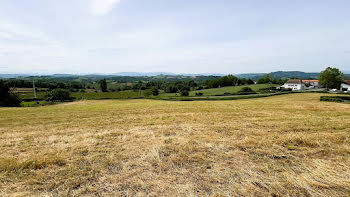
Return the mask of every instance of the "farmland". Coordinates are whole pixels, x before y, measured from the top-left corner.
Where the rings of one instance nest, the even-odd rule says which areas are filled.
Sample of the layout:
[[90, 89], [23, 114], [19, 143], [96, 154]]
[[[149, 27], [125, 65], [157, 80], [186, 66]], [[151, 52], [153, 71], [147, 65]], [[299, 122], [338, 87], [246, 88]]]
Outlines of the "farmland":
[[[81, 99], [81, 98], [89, 100], [110, 99], [122, 99], [137, 98], [144, 95], [143, 94], [144, 91], [141, 91], [141, 96], [139, 91], [127, 90], [126, 91], [112, 92], [102, 92], [100, 91], [96, 92], [92, 91], [80, 92], [72, 92], [71, 95], [77, 99]], [[270, 84], [258, 84], [254, 85], [234, 86], [223, 87], [221, 88], [214, 88], [195, 91], [191, 91], [188, 96], [195, 96], [196, 93], [199, 92], [203, 93], [203, 96], [213, 96], [222, 94], [227, 93], [234, 93], [238, 92], [241, 88], [246, 87], [250, 87], [252, 90], [257, 91], [260, 89], [272, 87], [276, 87], [278, 85]], [[24, 91], [18, 91], [19, 96], [23, 99], [30, 99], [35, 98], [31, 88], [29, 88]], [[176, 96], [180, 96], [179, 93], [166, 93], [162, 92], [159, 97], [167, 99], [167, 98]], [[46, 92], [37, 92], [37, 98], [43, 98]]]
[[262, 89], [272, 87], [276, 87], [279, 85], [269, 84], [255, 84], [257, 85], [253, 85], [235, 86], [231, 86], [219, 88], [205, 89], [204, 90], [192, 91], [190, 92], [190, 96], [195, 96], [195, 93], [199, 92], [203, 93], [204, 96], [212, 96], [227, 93], [235, 93], [239, 91], [242, 87], [250, 87], [253, 91], [257, 91], [260, 89]]
[[[71, 95], [76, 98], [79, 99], [83, 98], [84, 99], [92, 100], [105, 99], [122, 99], [135, 98], [140, 96], [140, 93], [137, 91], [127, 90], [129, 91], [111, 92], [72, 92]], [[33, 92], [18, 92], [19, 96], [23, 99], [30, 99], [34, 98], [34, 96]], [[45, 92], [37, 92], [37, 97], [40, 98], [44, 98], [45, 94]], [[141, 95], [142, 97], [142, 93], [141, 91]]]
[[272, 196], [346, 196], [350, 194], [350, 131], [349, 124], [350, 118], [350, 105], [346, 104], [319, 101], [319, 97], [326, 94], [311, 93], [283, 95], [265, 98], [229, 101], [202, 101], [182, 102], [151, 100], [87, 100], [55, 105], [31, 108], [0, 108], [0, 145], [2, 152], [0, 156], [0, 196], [34, 196], [45, 195], [62, 196], [81, 195], [110, 196]]

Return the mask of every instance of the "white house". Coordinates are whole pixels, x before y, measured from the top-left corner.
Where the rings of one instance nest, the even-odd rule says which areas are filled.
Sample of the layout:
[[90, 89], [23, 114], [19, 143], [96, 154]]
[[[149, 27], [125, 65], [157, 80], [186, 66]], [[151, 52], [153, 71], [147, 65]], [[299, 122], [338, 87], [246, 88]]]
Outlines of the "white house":
[[345, 80], [341, 85], [341, 86], [340, 90], [343, 91], [350, 91], [350, 80]]
[[304, 83], [303, 84], [302, 80], [298, 79], [290, 79], [292, 80], [288, 80], [282, 87], [286, 89], [292, 89], [293, 91], [298, 90], [302, 90], [306, 89], [306, 87]]

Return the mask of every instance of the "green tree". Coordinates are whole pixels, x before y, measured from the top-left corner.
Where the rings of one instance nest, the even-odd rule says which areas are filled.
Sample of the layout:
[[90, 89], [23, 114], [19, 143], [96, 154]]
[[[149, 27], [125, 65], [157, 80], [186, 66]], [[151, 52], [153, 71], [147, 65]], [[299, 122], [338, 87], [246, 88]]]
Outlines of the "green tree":
[[259, 84], [269, 84], [273, 82], [273, 79], [271, 75], [267, 74], [265, 75], [256, 82]]
[[189, 92], [186, 90], [181, 90], [180, 94], [182, 95], [180, 96], [189, 96]]
[[151, 90], [153, 96], [158, 96], [159, 95], [159, 91], [157, 87], [152, 87]]
[[249, 78], [247, 82], [249, 85], [254, 84], [254, 81], [250, 79]]
[[106, 79], [104, 79], [99, 82], [102, 92], [107, 92], [107, 83]]
[[248, 84], [248, 80], [246, 78], [242, 78], [241, 81], [241, 85], [247, 85]]
[[20, 106], [21, 100], [18, 96], [18, 95], [11, 92], [9, 85], [7, 85], [4, 81], [0, 80], [0, 106], [5, 107], [16, 107]]
[[45, 100], [50, 100], [67, 101], [71, 101], [73, 99], [70, 94], [70, 92], [64, 89], [55, 89], [51, 91], [46, 93], [45, 98]]
[[339, 89], [340, 86], [343, 81], [344, 74], [338, 69], [329, 67], [320, 73], [319, 78], [319, 83], [328, 89], [332, 89], [334, 88]]

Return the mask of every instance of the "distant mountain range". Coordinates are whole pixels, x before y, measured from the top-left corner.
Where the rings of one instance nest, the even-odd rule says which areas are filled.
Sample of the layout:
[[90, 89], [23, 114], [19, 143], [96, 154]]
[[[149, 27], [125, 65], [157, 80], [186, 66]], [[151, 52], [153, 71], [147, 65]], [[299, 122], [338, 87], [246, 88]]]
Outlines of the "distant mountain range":
[[244, 78], [256, 80], [262, 77], [267, 74], [268, 74], [277, 79], [290, 78], [294, 78], [292, 77], [303, 79], [317, 79], [319, 74], [320, 73], [309, 73], [298, 71], [276, 71], [278, 72], [264, 73], [253, 73], [241, 74], [235, 75], [240, 78]]
[[[92, 77], [96, 76], [103, 77], [124, 76], [137, 77], [151, 77], [163, 75], [166, 76], [224, 76], [227, 74], [213, 73], [191, 74], [180, 74], [165, 72], [118, 72], [120, 73], [106, 74], [88, 74], [84, 75], [72, 74], [54, 74], [50, 75], [30, 74], [0, 74], [0, 78], [14, 78], [34, 76], [47, 76], [58, 77], [62, 78], [67, 77], [81, 76]], [[319, 74], [320, 73], [313, 72], [307, 73], [309, 72], [293, 71], [276, 71], [278, 72], [264, 73], [255, 73], [233, 74], [240, 78], [245, 78], [249, 79], [256, 80], [262, 77], [267, 74], [269, 74], [273, 77], [277, 79], [288, 78], [292, 78], [292, 77], [304, 79], [317, 79]], [[350, 78], [350, 71], [343, 71], [346, 78]]]

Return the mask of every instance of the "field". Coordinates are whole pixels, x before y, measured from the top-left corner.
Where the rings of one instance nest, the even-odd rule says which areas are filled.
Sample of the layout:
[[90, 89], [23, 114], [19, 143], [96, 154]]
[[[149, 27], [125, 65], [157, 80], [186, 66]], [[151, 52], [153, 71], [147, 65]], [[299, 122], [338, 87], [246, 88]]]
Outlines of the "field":
[[[92, 100], [101, 99], [121, 99], [136, 98], [140, 95], [138, 91], [136, 92], [129, 90], [128, 91], [112, 92], [74, 92], [70, 95], [78, 99], [80, 99], [82, 96], [83, 98], [84, 99]], [[25, 99], [30, 99], [34, 98], [34, 96], [33, 92], [19, 92], [19, 94], [20, 98]], [[37, 97], [40, 98], [44, 98], [45, 92], [37, 92]]]
[[31, 108], [0, 108], [0, 196], [235, 196], [350, 196], [350, 105], [346, 104], [319, 101], [321, 94], [315, 93], [283, 95], [265, 98], [229, 101], [193, 101], [189, 102], [146, 100], [91, 100]]
[[[218, 95], [226, 93], [235, 93], [242, 89], [241, 88], [245, 87], [249, 87], [256, 91], [263, 88], [274, 87], [278, 86], [279, 85], [269, 84], [257, 84], [253, 85], [235, 86], [231, 86], [219, 88], [206, 89], [195, 91], [191, 91], [189, 95], [190, 96], [195, 96], [195, 93], [199, 92], [203, 93], [203, 96], [211, 96]], [[172, 94], [165, 94], [169, 96], [174, 96], [179, 94], [170, 93]]]

